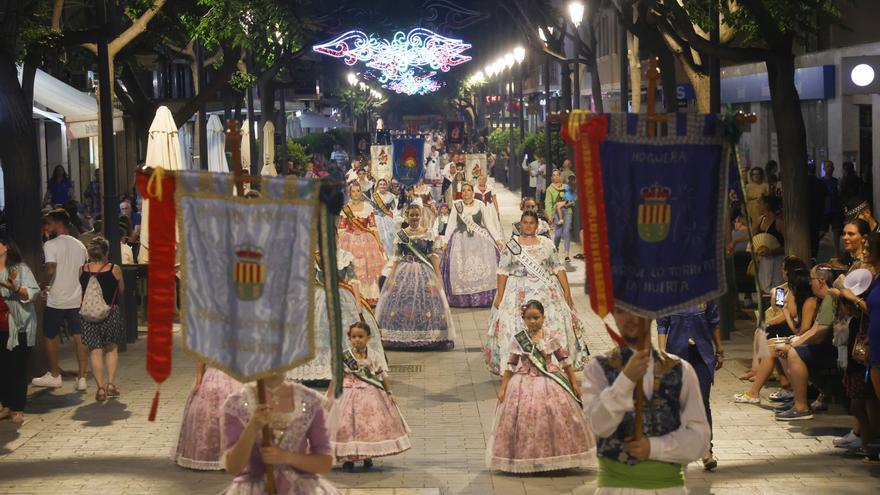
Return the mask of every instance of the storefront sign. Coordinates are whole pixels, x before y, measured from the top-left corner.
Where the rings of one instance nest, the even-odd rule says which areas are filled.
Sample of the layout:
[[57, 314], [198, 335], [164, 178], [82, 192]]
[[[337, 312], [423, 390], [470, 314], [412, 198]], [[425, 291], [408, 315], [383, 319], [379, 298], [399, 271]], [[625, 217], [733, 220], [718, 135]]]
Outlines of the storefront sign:
[[[768, 78], [766, 72], [756, 74], [723, 78], [721, 82], [721, 97], [722, 103], [742, 103], [770, 101], [770, 92]], [[833, 98], [835, 94], [835, 66], [831, 65], [818, 66], [795, 69], [795, 83], [801, 100], [821, 100]]]

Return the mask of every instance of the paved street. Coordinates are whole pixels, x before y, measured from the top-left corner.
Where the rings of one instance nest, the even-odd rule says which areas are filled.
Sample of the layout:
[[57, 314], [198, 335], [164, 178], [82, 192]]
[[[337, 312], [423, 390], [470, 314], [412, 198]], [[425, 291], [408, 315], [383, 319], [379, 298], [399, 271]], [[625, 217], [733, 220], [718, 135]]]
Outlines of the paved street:
[[[19, 429], [7, 421], [0, 423], [0, 494], [92, 494], [97, 493], [142, 494], [217, 493], [230, 481], [228, 474], [187, 471], [172, 464], [168, 456], [174, 444], [184, 401], [193, 380], [195, 361], [176, 344], [173, 376], [161, 387], [161, 404], [155, 424], [146, 420], [155, 385], [144, 371], [144, 338], [121, 355], [120, 400], [99, 404], [94, 402], [94, 384], [87, 393], [74, 393], [72, 380], [66, 380], [63, 388], [53, 391], [33, 389], [26, 423]], [[480, 352], [489, 310], [454, 310], [458, 333], [454, 352], [388, 353], [401, 408], [412, 429], [412, 450], [400, 456], [378, 459], [373, 471], [349, 473], [334, 470], [329, 479], [350, 494], [502, 494], [506, 495], [587, 492], [595, 478], [595, 471], [577, 471], [534, 476], [491, 475], [484, 466], [485, 448], [490, 432], [498, 380], [487, 372]], [[715, 450], [721, 465], [716, 473], [704, 473], [697, 463], [688, 468], [688, 484], [693, 493], [871, 493], [880, 486], [880, 467], [864, 465], [860, 459], [843, 458], [831, 444], [832, 437], [848, 432], [849, 420], [839, 405], [807, 422], [777, 423], [769, 410], [757, 406], [732, 404], [730, 397], [745, 386], [736, 379], [749, 355], [750, 333], [745, 326], [726, 347], [730, 360], [718, 376], [713, 395]], [[571, 274], [578, 304], [587, 324], [590, 348], [594, 354], [607, 350], [611, 344], [598, 318], [590, 312], [583, 290], [583, 262], [575, 262], [577, 271]], [[516, 215], [517, 197], [502, 191], [504, 225], [510, 225]], [[61, 364], [67, 370], [76, 369], [70, 352]]]

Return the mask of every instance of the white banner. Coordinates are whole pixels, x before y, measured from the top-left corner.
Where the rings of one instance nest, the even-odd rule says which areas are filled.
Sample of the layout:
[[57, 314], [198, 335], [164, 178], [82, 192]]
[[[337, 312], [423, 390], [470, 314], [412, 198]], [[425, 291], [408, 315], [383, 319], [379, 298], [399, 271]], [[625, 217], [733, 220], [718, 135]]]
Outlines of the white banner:
[[393, 147], [390, 145], [371, 145], [371, 152], [372, 165], [371, 172], [374, 180], [385, 179], [390, 182], [393, 177]]
[[482, 174], [487, 172], [487, 158], [485, 153], [477, 153], [475, 154], [465, 154], [465, 168], [467, 181], [476, 184], [478, 177], [475, 173], [475, 170], [478, 166]]

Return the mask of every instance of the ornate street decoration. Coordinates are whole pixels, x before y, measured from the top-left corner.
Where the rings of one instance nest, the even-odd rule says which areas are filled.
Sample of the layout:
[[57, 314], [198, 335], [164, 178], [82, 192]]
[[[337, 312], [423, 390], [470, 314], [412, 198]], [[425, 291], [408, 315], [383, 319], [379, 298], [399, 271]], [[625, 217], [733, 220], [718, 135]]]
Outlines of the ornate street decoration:
[[416, 28], [406, 33], [399, 31], [389, 40], [355, 30], [347, 32], [325, 43], [313, 46], [313, 51], [340, 59], [347, 65], [352, 66], [358, 63], [364, 63], [371, 75], [384, 87], [398, 93], [409, 94], [425, 94], [439, 89], [444, 85], [434, 79], [438, 72], [448, 72], [454, 67], [471, 60], [470, 56], [462, 54], [472, 46], [460, 40], [446, 37], [423, 28]]
[[423, 3], [423, 8], [427, 15], [425, 19], [425, 25], [435, 28], [436, 30], [449, 32], [455, 30], [462, 30], [490, 17], [489, 13], [472, 10], [461, 6], [451, 0], [428, 0]]

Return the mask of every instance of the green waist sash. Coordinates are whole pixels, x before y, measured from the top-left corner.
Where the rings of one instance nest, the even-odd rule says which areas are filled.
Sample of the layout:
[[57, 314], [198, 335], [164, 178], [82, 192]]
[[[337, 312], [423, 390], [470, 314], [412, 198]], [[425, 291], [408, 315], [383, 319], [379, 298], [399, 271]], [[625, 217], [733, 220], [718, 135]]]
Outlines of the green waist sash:
[[600, 456], [597, 461], [599, 465], [597, 487], [616, 488], [629, 488], [647, 490], [656, 490], [684, 486], [685, 482], [683, 469], [682, 465], [652, 460], [642, 461], [634, 465], [619, 462]]

